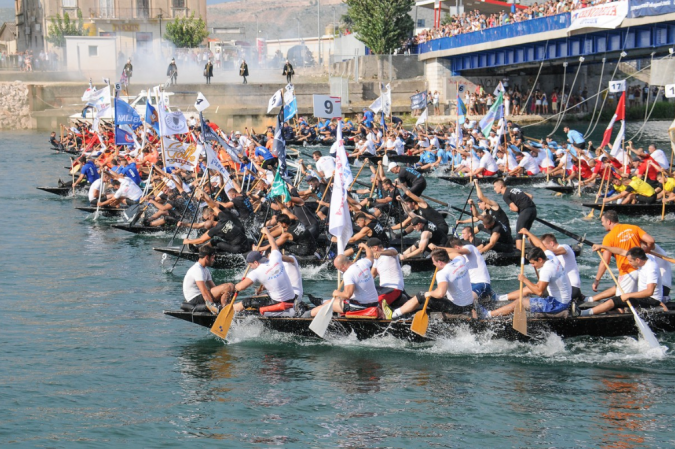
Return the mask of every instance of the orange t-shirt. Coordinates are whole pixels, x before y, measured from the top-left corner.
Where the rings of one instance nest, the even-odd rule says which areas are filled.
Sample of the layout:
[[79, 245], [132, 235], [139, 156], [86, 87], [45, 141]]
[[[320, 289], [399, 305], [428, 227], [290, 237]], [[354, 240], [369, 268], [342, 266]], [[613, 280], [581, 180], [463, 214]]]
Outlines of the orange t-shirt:
[[[603, 246], [610, 246], [628, 250], [634, 247], [639, 247], [642, 241], [641, 237], [647, 233], [638, 226], [627, 224], [616, 224], [612, 230], [603, 238]], [[619, 271], [620, 276], [636, 270], [630, 264], [625, 256], [614, 255]]]

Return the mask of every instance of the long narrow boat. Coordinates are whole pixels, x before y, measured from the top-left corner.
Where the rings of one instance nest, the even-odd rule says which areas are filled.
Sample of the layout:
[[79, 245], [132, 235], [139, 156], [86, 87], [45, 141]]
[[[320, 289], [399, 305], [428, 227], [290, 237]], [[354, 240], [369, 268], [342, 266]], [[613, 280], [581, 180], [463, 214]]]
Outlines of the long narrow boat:
[[[490, 184], [498, 180], [503, 180], [507, 186], [531, 185], [534, 184], [547, 182], [546, 176], [536, 176], [528, 177], [530, 176], [516, 177], [505, 177], [491, 176], [493, 177], [472, 178], [478, 181], [479, 184]], [[438, 178], [460, 185], [469, 185], [471, 177], [467, 176], [438, 176]], [[551, 178], [552, 181], [558, 178]]]
[[[634, 336], [638, 334], [633, 315], [629, 313], [620, 314], [616, 312], [586, 317], [571, 317], [567, 311], [557, 315], [537, 314], [528, 318], [528, 333], [530, 337], [526, 337], [513, 329], [511, 317], [484, 320], [471, 318], [467, 315], [454, 315], [443, 313], [429, 313], [429, 327], [426, 338], [410, 332], [411, 320], [401, 320], [397, 321], [345, 318], [334, 318], [328, 329], [328, 336], [342, 336], [355, 335], [357, 339], [364, 340], [379, 336], [390, 335], [399, 339], [414, 342], [420, 342], [451, 337], [460, 329], [467, 329], [476, 334], [489, 335], [494, 339], [523, 340], [543, 338], [552, 332], [563, 338], [569, 338], [585, 336], [606, 338], [628, 336]], [[257, 322], [268, 329], [303, 337], [318, 338], [309, 328], [312, 318], [269, 318], [256, 316], [235, 316], [235, 325]], [[639, 312], [652, 330], [658, 333], [675, 331], [675, 311], [671, 310], [667, 312], [653, 310]], [[163, 313], [210, 329], [217, 317], [209, 312], [189, 312], [181, 310], [170, 310]]]
[[[660, 202], [652, 204], [622, 204], [606, 203], [603, 210], [614, 210], [618, 213], [624, 215], [638, 216], [647, 215], [661, 215], [663, 206]], [[596, 203], [583, 203], [583, 206], [599, 210], [602, 209], [602, 203], [594, 204]], [[665, 211], [667, 213], [675, 213], [675, 204], [666, 204]]]
[[[389, 162], [392, 162], [408, 164], [419, 162], [419, 156], [399, 155], [388, 157]], [[371, 163], [376, 164], [382, 160], [384, 156], [360, 156], [358, 159], [362, 162], [367, 158]], [[357, 157], [352, 156], [348, 156], [348, 160], [350, 164], [353, 164]]]
[[[107, 216], [119, 216], [123, 214], [126, 208], [118, 208], [102, 207], [98, 209], [100, 214]], [[75, 207], [75, 209], [85, 212], [90, 213], [96, 213], [98, 207], [94, 206], [83, 206], [79, 207]]]
[[132, 226], [128, 223], [123, 223], [119, 224], [112, 224], [111, 227], [128, 232], [136, 234], [152, 234], [164, 232], [172, 232], [176, 230], [175, 226], [145, 226], [136, 224]]
[[[73, 191], [72, 187], [36, 187], [37, 189], [60, 196], [64, 197], [70, 195]], [[76, 193], [85, 191], [85, 188], [76, 188], [75, 191]]]
[[64, 153], [74, 155], [79, 155], [83, 154], [81, 152], [77, 150], [65, 149], [61, 149], [53, 147], [50, 147], [49, 149], [57, 153]]

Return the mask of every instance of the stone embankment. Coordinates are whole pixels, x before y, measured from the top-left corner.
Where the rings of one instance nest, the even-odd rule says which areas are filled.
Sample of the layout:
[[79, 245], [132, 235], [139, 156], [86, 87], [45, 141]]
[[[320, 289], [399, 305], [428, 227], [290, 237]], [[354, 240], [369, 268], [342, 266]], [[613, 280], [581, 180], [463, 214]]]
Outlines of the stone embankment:
[[0, 83], [0, 130], [17, 129], [27, 129], [31, 128], [31, 121], [29, 101], [29, 91], [26, 85], [20, 81], [16, 81], [9, 83]]

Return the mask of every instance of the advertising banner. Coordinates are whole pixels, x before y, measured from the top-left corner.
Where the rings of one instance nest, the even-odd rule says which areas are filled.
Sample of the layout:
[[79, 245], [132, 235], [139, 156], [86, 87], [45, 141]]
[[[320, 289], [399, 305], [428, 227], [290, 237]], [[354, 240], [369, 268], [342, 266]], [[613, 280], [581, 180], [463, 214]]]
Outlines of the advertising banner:
[[628, 1], [620, 1], [581, 9], [571, 12], [571, 23], [568, 32], [586, 28], [594, 28], [613, 29], [618, 27], [627, 16], [628, 10]]

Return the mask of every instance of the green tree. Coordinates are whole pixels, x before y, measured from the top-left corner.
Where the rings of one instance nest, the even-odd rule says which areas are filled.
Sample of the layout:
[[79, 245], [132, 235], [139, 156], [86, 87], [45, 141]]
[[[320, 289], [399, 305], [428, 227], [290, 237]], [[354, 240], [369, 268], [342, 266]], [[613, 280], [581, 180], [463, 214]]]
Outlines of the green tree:
[[[348, 7], [348, 14], [353, 22], [353, 28], [357, 35], [357, 39], [364, 43], [374, 53], [378, 55], [385, 55], [400, 47], [413, 31], [414, 25], [413, 20], [409, 13], [414, 5], [414, 0], [344, 0]], [[383, 80], [383, 69], [382, 60], [378, 56], [378, 79]]]
[[192, 48], [197, 47], [207, 38], [209, 34], [206, 28], [206, 24], [201, 17], [195, 19], [195, 11], [188, 17], [177, 17], [173, 22], [169, 22], [166, 27], [165, 38], [172, 42], [177, 48]]
[[83, 18], [81, 10], [78, 7], [77, 14], [77, 20], [71, 21], [69, 14], [64, 12], [63, 18], [58, 14], [50, 19], [51, 23], [48, 30], [47, 41], [59, 47], [65, 47], [65, 36], [82, 36], [86, 33], [83, 28]]

